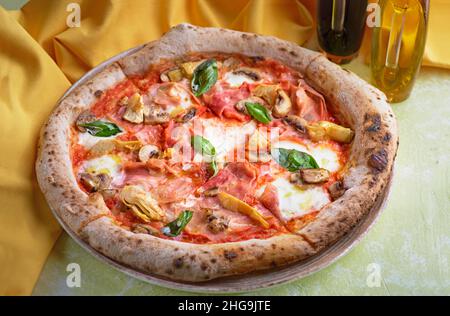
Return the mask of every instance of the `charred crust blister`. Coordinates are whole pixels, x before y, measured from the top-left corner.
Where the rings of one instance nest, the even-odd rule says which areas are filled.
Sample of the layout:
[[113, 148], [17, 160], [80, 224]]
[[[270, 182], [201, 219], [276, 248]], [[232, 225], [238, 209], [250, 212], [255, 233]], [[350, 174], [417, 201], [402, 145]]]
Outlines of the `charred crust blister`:
[[224, 253], [225, 260], [226, 259], [230, 261], [235, 260], [233, 259], [237, 258], [237, 253], [233, 251], [229, 251], [225, 250]]
[[386, 150], [385, 149], [381, 149], [370, 156], [368, 162], [369, 166], [376, 172], [381, 172], [385, 170], [387, 166], [388, 162], [388, 155]]
[[372, 114], [366, 113], [365, 117], [365, 121], [366, 125], [368, 125], [366, 129], [367, 132], [376, 132], [380, 131], [381, 127], [381, 118], [380, 114], [376, 113], [377, 114]]

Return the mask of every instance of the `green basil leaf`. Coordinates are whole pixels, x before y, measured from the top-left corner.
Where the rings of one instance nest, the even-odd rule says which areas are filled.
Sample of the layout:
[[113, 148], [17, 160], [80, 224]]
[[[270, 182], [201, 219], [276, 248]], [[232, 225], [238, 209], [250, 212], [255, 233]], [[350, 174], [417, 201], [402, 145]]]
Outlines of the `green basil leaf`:
[[113, 136], [123, 131], [115, 124], [110, 122], [109, 122], [98, 120], [93, 122], [80, 124], [79, 126], [84, 127], [88, 132], [90, 134], [97, 137], [108, 137]]
[[195, 151], [202, 154], [202, 155], [211, 156], [215, 156], [216, 152], [216, 150], [214, 146], [210, 143], [210, 141], [203, 137], [198, 135], [196, 135], [191, 137], [191, 143]]
[[201, 64], [195, 69], [191, 83], [191, 88], [195, 96], [199, 97], [211, 89], [218, 80], [218, 68], [216, 60], [211, 59], [206, 61]]
[[210, 170], [212, 174], [211, 178], [212, 177], [215, 177], [217, 174], [219, 170], [218, 169], [217, 163], [215, 159], [213, 159], [210, 164]]
[[190, 221], [192, 219], [193, 213], [192, 211], [186, 210], [179, 215], [177, 219], [169, 223], [162, 228], [162, 231], [164, 235], [171, 237], [175, 237], [179, 235]]
[[292, 149], [277, 148], [277, 155], [274, 156], [275, 160], [283, 167], [289, 171], [292, 172], [298, 171], [300, 169], [315, 169], [319, 168], [319, 166], [313, 157], [307, 153]]
[[262, 105], [258, 103], [256, 103], [246, 102], [245, 105], [248, 112], [253, 118], [262, 123], [266, 124], [270, 122], [272, 120], [270, 115], [268, 109]]

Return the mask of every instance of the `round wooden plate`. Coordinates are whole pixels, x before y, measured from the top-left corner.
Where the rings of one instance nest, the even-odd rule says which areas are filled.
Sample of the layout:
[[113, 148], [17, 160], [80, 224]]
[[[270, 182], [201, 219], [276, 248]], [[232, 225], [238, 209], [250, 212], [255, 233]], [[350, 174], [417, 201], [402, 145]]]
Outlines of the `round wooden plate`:
[[[284, 267], [261, 271], [243, 275], [222, 278], [200, 283], [179, 282], [155, 275], [144, 273], [126, 266], [111, 259], [98, 252], [78, 237], [63, 221], [56, 212], [52, 210], [53, 214], [64, 229], [75, 241], [89, 253], [100, 260], [120, 271], [138, 279], [157, 285], [174, 289], [194, 292], [213, 293], [236, 293], [266, 288], [296, 280], [305, 277], [330, 265], [348, 253], [368, 232], [374, 224], [385, 207], [390, 191], [392, 181], [393, 171], [389, 182], [382, 195], [380, 195], [371, 211], [347, 234], [341, 238], [335, 243], [312, 257]], [[99, 65], [87, 73], [82, 77], [63, 95], [58, 104], [72, 91], [111, 64], [124, 57], [134, 53], [143, 48], [143, 45], [124, 52], [115, 56]]]

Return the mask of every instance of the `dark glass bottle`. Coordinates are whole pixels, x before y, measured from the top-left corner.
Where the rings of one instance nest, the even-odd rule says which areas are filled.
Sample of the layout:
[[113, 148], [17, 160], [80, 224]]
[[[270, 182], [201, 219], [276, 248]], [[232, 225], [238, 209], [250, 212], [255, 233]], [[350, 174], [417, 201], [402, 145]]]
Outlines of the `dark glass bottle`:
[[367, 0], [319, 0], [317, 11], [317, 29], [319, 44], [321, 48], [326, 54], [329, 59], [336, 63], [341, 64], [347, 63], [357, 56], [359, 50], [361, 45], [365, 29], [366, 13], [368, 2]]

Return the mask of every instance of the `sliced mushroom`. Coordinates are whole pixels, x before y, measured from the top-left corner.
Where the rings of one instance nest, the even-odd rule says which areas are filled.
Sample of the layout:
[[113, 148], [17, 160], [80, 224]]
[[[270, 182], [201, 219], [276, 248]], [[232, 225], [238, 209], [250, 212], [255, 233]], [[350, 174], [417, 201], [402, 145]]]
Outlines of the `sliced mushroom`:
[[314, 185], [305, 183], [302, 178], [302, 177], [299, 172], [295, 173], [290, 174], [289, 181], [297, 187], [302, 190], [306, 190], [314, 187]]
[[206, 197], [213, 197], [218, 196], [216, 195], [220, 192], [219, 191], [218, 187], [214, 187], [204, 191], [203, 194]]
[[283, 120], [285, 123], [293, 127], [299, 132], [303, 134], [305, 134], [307, 131], [306, 127], [307, 125], [307, 121], [300, 117], [295, 115], [287, 115]]
[[328, 170], [320, 168], [316, 168], [318, 169], [301, 169], [300, 172], [302, 179], [305, 183], [312, 184], [324, 183], [324, 182], [328, 181], [329, 177], [330, 177], [330, 173]]
[[151, 125], [163, 124], [169, 122], [171, 118], [170, 119], [170, 114], [161, 108], [153, 106], [148, 108], [147, 108], [144, 113], [144, 124]]
[[257, 103], [267, 107], [267, 103], [262, 98], [258, 97], [250, 97], [245, 99], [244, 99], [237, 102], [235, 105], [236, 110], [240, 111], [239, 112], [247, 114], [246, 102], [247, 103]]
[[191, 108], [186, 112], [187, 113], [183, 115], [179, 121], [182, 123], [186, 123], [193, 119], [196, 115], [197, 113], [197, 109], [195, 108]]
[[165, 215], [164, 211], [160, 208], [157, 202], [151, 195], [149, 192], [147, 192], [139, 186], [133, 185], [126, 185], [120, 193], [120, 198], [123, 203], [130, 208], [133, 213], [137, 216], [143, 220], [147, 222], [154, 220], [158, 221], [163, 219]]
[[240, 60], [234, 57], [229, 57], [231, 58], [227, 58], [223, 63], [223, 66], [228, 69], [233, 69], [237, 68], [240, 64], [241, 63]]
[[277, 96], [275, 100], [274, 106], [272, 110], [272, 113], [275, 117], [280, 118], [284, 117], [284, 116], [288, 115], [292, 108], [292, 103], [290, 98], [284, 90], [280, 89], [277, 92]]
[[228, 229], [229, 223], [229, 219], [226, 218], [222, 216], [217, 216], [210, 210], [209, 209], [206, 213], [207, 228], [213, 233], [216, 234], [224, 231]]
[[134, 95], [129, 98], [127, 104], [127, 108], [123, 116], [123, 119], [132, 123], [138, 124], [143, 123], [144, 119], [144, 106], [143, 102], [142, 97], [139, 93], [135, 93]]
[[78, 130], [83, 133], [86, 132], [86, 128], [80, 125], [91, 123], [97, 120], [97, 118], [89, 111], [83, 111], [78, 117], [76, 121], [76, 125]]
[[156, 236], [160, 235], [160, 234], [159, 230], [149, 225], [145, 224], [140, 224], [133, 224], [131, 227], [131, 231], [134, 233], [139, 234], [137, 233], [143, 234], [147, 234]]
[[110, 176], [108, 174], [102, 173], [98, 174], [86, 173], [82, 173], [80, 176], [80, 181], [86, 189], [87, 191], [91, 193], [109, 189], [112, 180]]
[[242, 67], [233, 71], [233, 74], [236, 75], [243, 75], [254, 81], [259, 81], [263, 78], [262, 77], [261, 73], [257, 70], [252, 68]]
[[333, 201], [339, 198], [344, 194], [346, 190], [342, 181], [335, 181], [328, 189], [328, 191]]
[[160, 75], [160, 78], [162, 82], [178, 82], [182, 80], [183, 79], [183, 75], [182, 71], [178, 68], [174, 68], [164, 72]]
[[160, 155], [160, 151], [158, 147], [154, 145], [149, 144], [142, 147], [141, 148], [139, 151], [139, 160], [142, 162], [146, 162], [150, 159], [156, 157], [157, 157]]

